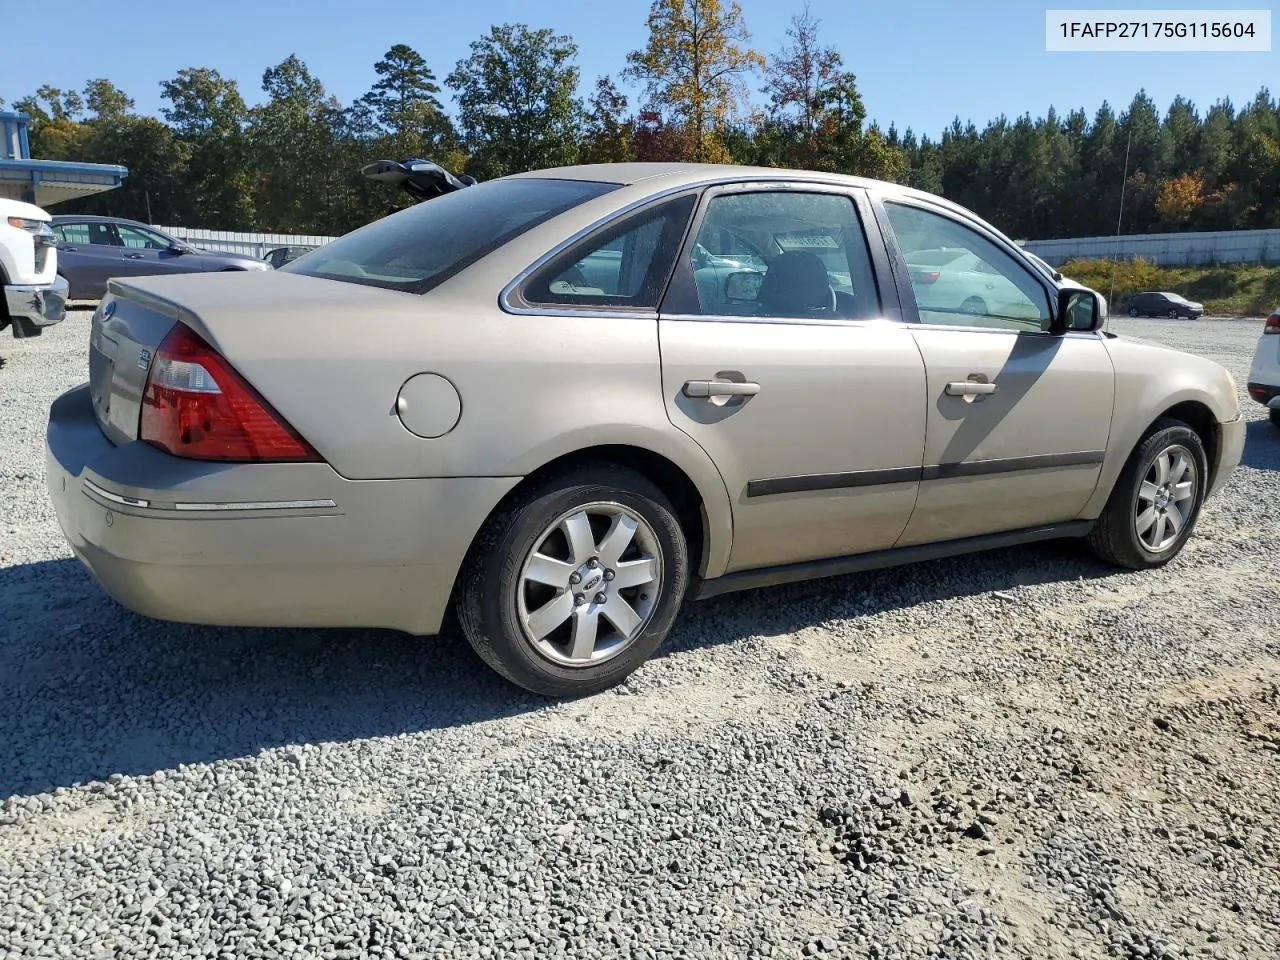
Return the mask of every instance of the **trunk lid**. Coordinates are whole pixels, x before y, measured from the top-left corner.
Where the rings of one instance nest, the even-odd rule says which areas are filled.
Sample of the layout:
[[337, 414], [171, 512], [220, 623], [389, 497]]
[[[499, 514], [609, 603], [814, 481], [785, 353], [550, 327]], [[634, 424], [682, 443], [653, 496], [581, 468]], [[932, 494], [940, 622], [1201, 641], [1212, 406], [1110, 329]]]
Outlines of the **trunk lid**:
[[[253, 383], [253, 355], [262, 351], [268, 360], [305, 356], [309, 344], [298, 339], [299, 320], [317, 336], [324, 326], [358, 337], [358, 321], [370, 322], [380, 307], [420, 310], [420, 296], [276, 271], [248, 272], [173, 275], [110, 280], [107, 294], [93, 316], [89, 350], [90, 388], [96, 417], [103, 432], [116, 446], [138, 439], [142, 400], [153, 357], [167, 333], [178, 321], [189, 325]], [[273, 383], [253, 384], [271, 400]]]

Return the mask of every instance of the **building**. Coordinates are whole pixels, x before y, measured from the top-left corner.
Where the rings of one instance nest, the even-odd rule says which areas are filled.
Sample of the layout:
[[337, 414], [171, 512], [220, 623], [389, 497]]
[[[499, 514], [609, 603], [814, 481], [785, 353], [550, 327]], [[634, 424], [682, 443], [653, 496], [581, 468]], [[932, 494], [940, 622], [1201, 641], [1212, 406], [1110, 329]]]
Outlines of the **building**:
[[29, 118], [25, 113], [0, 111], [0, 197], [32, 203], [43, 208], [68, 200], [110, 190], [121, 186], [128, 173], [126, 167], [116, 165], [31, 159], [27, 130]]

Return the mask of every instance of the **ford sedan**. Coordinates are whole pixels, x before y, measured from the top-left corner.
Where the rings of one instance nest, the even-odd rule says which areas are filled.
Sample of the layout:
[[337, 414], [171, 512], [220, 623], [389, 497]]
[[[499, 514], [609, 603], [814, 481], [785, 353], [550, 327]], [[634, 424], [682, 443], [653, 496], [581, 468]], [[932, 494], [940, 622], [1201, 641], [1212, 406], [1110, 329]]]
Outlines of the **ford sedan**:
[[[1105, 332], [1100, 297], [1036, 266], [1005, 236], [957, 204], [901, 186], [828, 174], [724, 166], [628, 164], [556, 168], [468, 186], [368, 225], [275, 272], [115, 279], [93, 318], [87, 382], [53, 403], [47, 433], [49, 493], [70, 546], [110, 596], [146, 616], [204, 624], [392, 628], [429, 636], [452, 610], [478, 655], [509, 680], [545, 695], [585, 695], [620, 682], [659, 649], [685, 599], [1049, 539], [1080, 537], [1097, 556], [1124, 569], [1155, 568], [1173, 559], [1191, 536], [1201, 509], [1241, 460], [1245, 432], [1233, 379], [1215, 362]], [[976, 264], [934, 289], [931, 264], [942, 249]]]

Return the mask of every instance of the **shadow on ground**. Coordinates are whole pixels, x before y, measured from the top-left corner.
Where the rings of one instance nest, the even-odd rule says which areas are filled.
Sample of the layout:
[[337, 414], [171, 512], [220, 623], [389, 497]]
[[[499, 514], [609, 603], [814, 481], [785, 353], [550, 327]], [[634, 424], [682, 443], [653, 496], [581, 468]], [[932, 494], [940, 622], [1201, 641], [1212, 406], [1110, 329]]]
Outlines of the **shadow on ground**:
[[[204, 628], [158, 622], [129, 613], [105, 597], [76, 560], [57, 560], [0, 569], [6, 616], [0, 634], [0, 796], [37, 793], [120, 774], [144, 775], [175, 766], [251, 755], [262, 749], [298, 743], [352, 740], [463, 726], [547, 708], [550, 702], [514, 688], [487, 669], [459, 637], [415, 638], [389, 631]], [[899, 569], [742, 593], [688, 605], [661, 656], [670, 656], [755, 635], [776, 635], [821, 622], [1035, 583], [1105, 576], [1110, 570], [1085, 557], [1075, 544], [1038, 545]]]
[[1250, 421], [1247, 426], [1246, 443], [1241, 465], [1256, 469], [1273, 470], [1280, 470], [1280, 428], [1267, 420]]

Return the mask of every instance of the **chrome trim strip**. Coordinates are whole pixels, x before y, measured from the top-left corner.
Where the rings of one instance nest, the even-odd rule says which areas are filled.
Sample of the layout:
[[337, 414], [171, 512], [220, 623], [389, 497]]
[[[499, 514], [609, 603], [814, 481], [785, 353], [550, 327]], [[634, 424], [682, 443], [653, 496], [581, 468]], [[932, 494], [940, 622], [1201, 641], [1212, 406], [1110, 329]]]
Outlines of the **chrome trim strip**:
[[152, 505], [149, 500], [129, 497], [111, 492], [104, 489], [86, 477], [82, 482], [85, 488], [101, 498], [122, 505], [144, 508], [148, 508]]
[[195, 503], [189, 502], [175, 503], [172, 508], [179, 511], [208, 511], [271, 510], [335, 508], [337, 503], [331, 499], [313, 499], [309, 500], [234, 502], [211, 502]]

